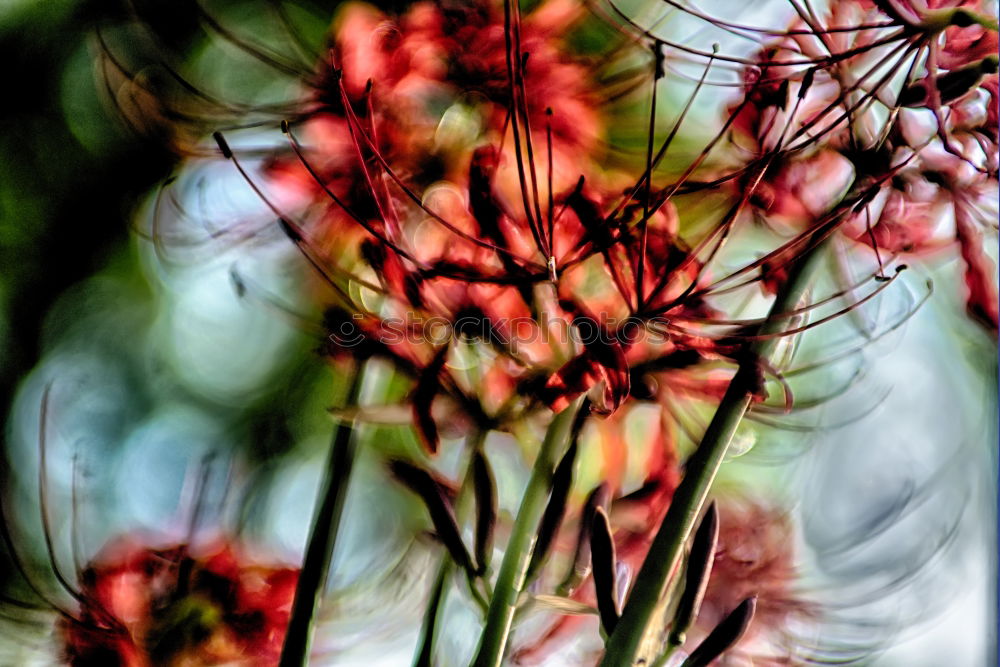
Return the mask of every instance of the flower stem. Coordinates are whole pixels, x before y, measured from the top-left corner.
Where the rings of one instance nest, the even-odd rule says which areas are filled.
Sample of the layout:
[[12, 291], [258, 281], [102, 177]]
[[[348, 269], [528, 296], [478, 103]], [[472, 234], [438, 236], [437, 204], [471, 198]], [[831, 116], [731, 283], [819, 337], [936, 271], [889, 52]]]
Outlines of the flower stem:
[[771, 355], [780, 337], [767, 335], [780, 332], [787, 321], [782, 315], [798, 306], [808, 288], [817, 259], [827, 242], [821, 240], [808, 250], [789, 268], [788, 277], [779, 291], [766, 319], [757, 332], [758, 337], [747, 346], [747, 351], [698, 447], [685, 463], [685, 476], [674, 494], [667, 513], [638, 574], [615, 630], [609, 638], [601, 667], [630, 667], [637, 658], [651, 619], [659, 603], [668, 579], [678, 568], [685, 543], [694, 528], [709, 491], [740, 422], [749, 407], [758, 376], [757, 364]]
[[508, 638], [540, 520], [548, 497], [556, 462], [569, 437], [574, 417], [582, 401], [581, 396], [564, 410], [555, 416], [548, 429], [534, 464], [503, 558], [490, 603], [476, 656], [472, 664], [476, 667], [499, 667]]
[[[282, 649], [279, 667], [303, 667], [308, 664], [314, 615], [325, 587], [335, 546], [350, 477], [356, 456], [356, 446], [353, 440], [353, 430], [351, 421], [342, 420], [336, 428], [319, 496], [320, 502], [315, 513], [303, 563], [296, 589], [291, 615]], [[362, 382], [362, 373], [354, 371], [351, 378], [347, 404], [352, 405], [357, 402]]]

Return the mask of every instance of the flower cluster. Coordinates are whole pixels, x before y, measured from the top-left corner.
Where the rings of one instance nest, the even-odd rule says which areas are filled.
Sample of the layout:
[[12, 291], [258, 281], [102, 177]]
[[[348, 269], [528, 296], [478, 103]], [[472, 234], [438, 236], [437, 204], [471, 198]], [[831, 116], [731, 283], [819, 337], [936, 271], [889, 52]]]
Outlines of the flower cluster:
[[185, 544], [155, 549], [130, 538], [108, 545], [83, 571], [79, 594], [80, 608], [78, 614], [61, 618], [59, 628], [67, 662], [72, 665], [116, 664], [131, 667], [147, 665], [227, 664], [251, 661], [255, 664], [277, 662], [290, 613], [298, 570], [249, 563], [234, 544], [220, 544], [213, 548], [194, 549]]
[[[322, 352], [357, 380], [369, 358], [382, 358], [411, 383], [408, 402], [423, 452], [389, 462], [396, 479], [421, 499], [452, 563], [464, 573], [469, 597], [483, 607], [484, 627], [474, 665], [497, 665], [509, 648], [525, 663], [545, 654], [580, 619], [569, 614], [523, 645], [507, 640], [516, 615], [533, 604], [600, 617], [606, 666], [687, 654], [691, 664], [707, 664], [724, 652], [752, 655], [756, 664], [786, 664], [792, 620], [813, 622], [822, 614], [794, 592], [795, 564], [787, 518], [757, 502], [723, 502], [704, 511], [712, 482], [743, 414], [787, 413], [797, 407], [786, 376], [795, 369], [776, 353], [779, 343], [865, 305], [897, 280], [899, 258], [956, 247], [963, 263], [968, 313], [995, 335], [999, 324], [995, 270], [983, 247], [983, 234], [995, 228], [997, 181], [997, 22], [977, 3], [854, 0], [835, 3], [823, 14], [803, 8], [786, 28], [762, 28], [720, 19], [681, 2], [664, 3], [689, 19], [753, 42], [755, 51], [740, 56], [677, 41], [626, 16], [613, 2], [589, 7], [618, 34], [598, 51], [583, 54], [570, 37], [596, 17], [572, 0], [545, 0], [523, 15], [517, 2], [442, 2], [416, 2], [395, 17], [363, 4], [349, 4], [336, 16], [328, 50], [308, 81], [308, 98], [280, 117], [285, 144], [252, 171], [227, 130], [213, 133], [221, 155], [236, 167], [316, 273], [310, 296], [324, 309]], [[190, 637], [190, 618], [221, 618], [198, 647], [273, 656], [279, 639], [235, 639], [226, 633], [245, 612], [236, 575], [200, 565], [194, 569], [231, 582], [227, 607], [209, 591], [140, 617], [143, 637]], [[482, 443], [489, 432], [523, 433], [546, 428], [520, 509], [507, 530], [498, 532], [497, 485]], [[328, 567], [353, 436], [345, 420], [339, 428], [304, 569], [317, 590]], [[677, 133], [717, 69], [736, 71], [735, 91], [714, 137], [691, 158], [674, 158]], [[808, 292], [815, 260], [831, 247], [851, 250], [866, 275], [828, 295]], [[657, 99], [663, 80], [683, 80], [692, 61], [703, 67], [676, 122], [664, 133]], [[571, 490], [583, 433], [597, 435], [601, 483], [576, 507]], [[445, 480], [429, 462], [445, 438], [469, 442], [467, 481]], [[615, 123], [647, 128], [644, 147], [624, 156], [610, 143]], [[420, 655], [430, 665], [443, 583], [430, 603]], [[640, 409], [656, 413], [639, 455], [625, 432]], [[468, 548], [459, 500], [468, 486], [475, 495], [474, 545]], [[727, 242], [763, 230], [765, 245], [729, 256]], [[499, 569], [489, 568], [495, 534], [510, 534]], [[692, 405], [718, 407], [709, 425], [691, 419]], [[639, 456], [642, 480], [631, 489], [623, 470]], [[699, 446], [682, 465], [676, 443], [682, 435]], [[438, 321], [449, 334], [440, 338], [410, 328]], [[306, 637], [313, 607], [290, 620]], [[66, 628], [71, 645], [88, 646], [87, 637]], [[649, 629], [668, 610], [663, 632]]]
[[879, 265], [901, 255], [927, 255], [956, 246], [965, 266], [967, 312], [996, 336], [998, 320], [995, 268], [983, 249], [983, 232], [994, 228], [997, 191], [997, 35], [995, 21], [981, 3], [929, 2], [887, 2], [849, 2], [833, 4], [827, 17], [797, 18], [785, 35], [769, 40], [745, 70], [747, 97], [734, 111], [733, 138], [745, 160], [734, 183], [743, 191], [752, 183], [750, 203], [768, 223], [800, 231], [819, 225], [838, 229], [847, 237], [872, 250]]
[[[428, 453], [437, 452], [442, 428], [450, 436], [507, 429], [550, 410], [559, 413], [588, 394], [574, 431], [579, 434], [592, 413], [602, 441], [602, 487], [590, 496], [606, 495], [618, 568], [626, 578], [641, 568], [679, 480], [679, 462], [672, 443], [680, 424], [672, 411], [678, 402], [719, 401], [732, 374], [726, 363], [742, 360], [747, 322], [726, 317], [712, 305], [704, 258], [680, 233], [680, 217], [671, 199], [650, 184], [654, 158], [638, 179], [626, 170], [598, 168], [607, 149], [599, 139], [610, 110], [599, 113], [599, 72], [569, 49], [565, 38], [579, 9], [553, 0], [522, 18], [515, 7], [481, 3], [456, 11], [421, 2], [394, 21], [360, 5], [346, 9], [335, 24], [333, 46], [313, 114], [283, 126], [293, 153], [270, 166], [261, 189], [271, 193], [286, 232], [321, 272], [336, 301], [327, 311], [328, 353], [339, 358], [385, 357], [414, 380], [412, 403], [415, 426]], [[464, 545], [446, 485], [397, 462], [395, 474], [425, 500], [436, 528], [456, 562], [465, 565], [471, 577], [484, 577], [489, 547]], [[624, 433], [632, 408], [653, 403], [660, 416], [650, 434], [643, 488], [627, 494], [622, 468], [630, 457]], [[787, 603], [794, 567], [775, 570], [776, 588], [752, 587], [773, 631], [781, 634], [783, 612], [804, 612], [805, 604]], [[542, 574], [547, 546], [558, 542], [567, 499], [553, 491], [525, 583]], [[558, 591], [581, 604], [594, 605], [604, 586], [575, 563]], [[397, 329], [415, 315], [441, 323], [455, 336], [437, 340]], [[522, 661], [550, 649], [553, 638], [575, 623], [561, 620], [538, 644], [517, 651]], [[763, 529], [781, 531], [779, 517], [761, 513], [725, 521], [762, 520]], [[566, 531], [587, 536], [594, 507]], [[751, 394], [755, 403], [767, 399], [763, 366]], [[740, 601], [722, 600], [715, 585], [709, 599], [728, 614]], [[783, 551], [773, 557], [788, 563], [787, 543], [775, 539], [762, 549]], [[722, 617], [701, 624], [692, 636], [703, 639]], [[559, 468], [572, 471], [577, 446], [573, 443]], [[584, 559], [590, 540], [582, 537], [572, 549]], [[725, 576], [740, 576], [722, 560], [718, 569]], [[234, 153], [223, 136], [216, 136], [225, 155]], [[645, 336], [627, 336], [625, 326], [645, 331]], [[479, 508], [481, 520], [492, 523], [487, 506]], [[576, 341], [553, 332], [578, 330]], [[749, 526], [725, 534], [748, 535]], [[493, 486], [489, 474], [476, 484]]]

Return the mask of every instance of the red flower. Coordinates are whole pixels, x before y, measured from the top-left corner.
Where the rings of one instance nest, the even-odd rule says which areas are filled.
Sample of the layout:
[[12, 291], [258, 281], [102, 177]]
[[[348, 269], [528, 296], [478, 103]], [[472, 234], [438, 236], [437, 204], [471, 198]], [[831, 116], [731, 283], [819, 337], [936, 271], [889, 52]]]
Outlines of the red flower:
[[143, 667], [155, 665], [277, 664], [292, 604], [298, 570], [251, 564], [234, 544], [222, 543], [206, 549], [195, 549], [185, 545], [154, 548], [135, 538], [124, 538], [107, 546], [87, 567], [81, 576], [78, 615], [60, 619], [59, 628], [65, 659], [72, 665], [121, 665], [125, 667]]
[[[747, 67], [744, 100], [733, 109], [732, 137], [744, 156], [744, 165], [732, 180], [734, 197], [743, 197], [772, 229], [802, 239], [821, 226], [872, 248], [881, 263], [906, 253], [928, 254], [951, 247], [964, 261], [968, 311], [991, 331], [997, 331], [996, 272], [984, 250], [981, 231], [995, 225], [991, 212], [997, 186], [996, 74], [996, 33], [973, 20], [982, 9], [979, 3], [931, 2], [926, 4], [899, 0], [834, 3], [825, 17], [808, 22], [795, 20], [795, 33], [775, 38], [756, 55], [760, 65]], [[760, 263], [764, 290], [775, 289], [766, 271], [788, 262], [803, 247], [792, 242]], [[892, 19], [884, 29], [844, 30], [839, 29], [873, 23], [880, 14]], [[880, 75], [871, 66], [877, 57], [886, 70], [908, 75], [905, 79]], [[840, 31], [819, 35], [816, 28], [834, 28]]]

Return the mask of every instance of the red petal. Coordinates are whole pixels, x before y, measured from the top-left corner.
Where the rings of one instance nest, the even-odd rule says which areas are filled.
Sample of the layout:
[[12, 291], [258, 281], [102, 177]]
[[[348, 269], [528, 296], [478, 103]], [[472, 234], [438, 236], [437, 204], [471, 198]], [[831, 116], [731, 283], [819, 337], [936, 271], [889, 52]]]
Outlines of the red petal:
[[965, 283], [968, 291], [967, 298], [967, 310], [970, 316], [979, 322], [996, 336], [1000, 327], [1000, 309], [993, 262], [984, 251], [982, 247], [982, 235], [965, 214], [963, 205], [956, 205], [956, 235], [961, 251], [962, 258], [966, 264]]
[[585, 349], [583, 353], [565, 364], [549, 379], [541, 391], [539, 398], [555, 412], [561, 411], [576, 397], [587, 391], [599, 381], [604, 381], [603, 405], [595, 405], [594, 410], [603, 414], [611, 414], [624, 402], [630, 391], [630, 375], [627, 361], [622, 344], [601, 328], [597, 321], [585, 315], [579, 314], [575, 321], [586, 320], [590, 332], [601, 332], [600, 340], [584, 341]]

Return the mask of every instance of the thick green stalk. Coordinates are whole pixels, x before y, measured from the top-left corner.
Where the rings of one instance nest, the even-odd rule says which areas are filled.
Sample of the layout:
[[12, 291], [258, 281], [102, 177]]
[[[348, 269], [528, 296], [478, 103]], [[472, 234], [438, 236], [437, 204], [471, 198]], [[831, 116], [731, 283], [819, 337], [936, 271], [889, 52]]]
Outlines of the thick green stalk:
[[488, 610], [477, 653], [473, 663], [474, 667], [500, 667], [514, 616], [518, 599], [521, 593], [527, 567], [534, 544], [539, 523], [549, 494], [553, 472], [558, 458], [565, 447], [575, 415], [582, 400], [582, 396], [560, 413], [555, 416], [548, 429], [536, 459], [505, 551]]
[[[601, 667], [631, 667], [636, 659], [651, 619], [659, 603], [669, 576], [678, 569], [685, 543], [694, 528], [709, 491], [738, 426], [749, 406], [758, 375], [757, 360], [768, 360], [779, 338], [767, 337], [757, 339], [747, 347], [748, 355], [740, 365], [698, 447], [686, 462], [684, 477], [673, 496], [670, 506], [636, 579], [615, 630], [609, 638]], [[827, 243], [821, 242], [808, 251], [794, 263], [771, 308], [768, 318], [758, 331], [760, 336], [779, 332], [787, 326], [788, 319], [781, 316], [799, 305], [810, 282], [817, 259]]]
[[[336, 428], [319, 494], [320, 502], [315, 513], [303, 563], [298, 580], [292, 611], [278, 667], [303, 667], [308, 664], [314, 615], [325, 588], [335, 546], [350, 477], [356, 456], [356, 446], [353, 440], [352, 423], [345, 419], [340, 422]], [[357, 403], [362, 382], [362, 373], [354, 370], [346, 405]]]

